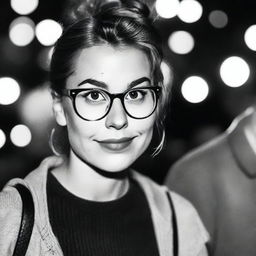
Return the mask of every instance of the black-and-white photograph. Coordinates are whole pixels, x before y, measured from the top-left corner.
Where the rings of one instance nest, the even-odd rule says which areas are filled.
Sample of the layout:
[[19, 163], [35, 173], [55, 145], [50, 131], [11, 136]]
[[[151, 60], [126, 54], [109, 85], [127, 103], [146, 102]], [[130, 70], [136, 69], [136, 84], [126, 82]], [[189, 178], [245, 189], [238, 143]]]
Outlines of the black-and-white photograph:
[[1, 0], [0, 5], [0, 256], [256, 256], [256, 67], [256, 1], [249, 0]]

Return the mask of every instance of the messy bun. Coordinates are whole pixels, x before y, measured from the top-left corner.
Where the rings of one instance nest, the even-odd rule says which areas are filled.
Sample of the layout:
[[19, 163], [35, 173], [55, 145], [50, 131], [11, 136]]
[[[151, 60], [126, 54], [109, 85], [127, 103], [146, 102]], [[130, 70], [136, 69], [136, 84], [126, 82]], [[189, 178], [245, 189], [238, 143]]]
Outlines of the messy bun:
[[147, 5], [140, 1], [136, 0], [122, 0], [118, 1], [96, 0], [85, 0], [76, 4], [72, 8], [66, 18], [63, 34], [56, 43], [52, 57], [51, 63], [50, 74], [51, 87], [55, 95], [61, 96], [62, 89], [66, 86], [66, 80], [74, 71], [74, 61], [78, 53], [83, 49], [99, 45], [107, 44], [116, 47], [133, 47], [138, 49], [145, 53], [151, 65], [151, 75], [153, 79], [153, 83], [163, 87], [163, 92], [160, 98], [157, 110], [157, 117], [156, 124], [158, 129], [162, 134], [163, 126], [163, 122], [165, 115], [165, 108], [167, 104], [169, 96], [169, 89], [163, 85], [163, 76], [160, 67], [162, 59], [161, 41], [159, 35], [154, 27], [150, 11]]
[[106, 14], [123, 17], [128, 17], [138, 19], [154, 19], [151, 15], [153, 12], [149, 10], [149, 7], [141, 2], [132, 0], [128, 1], [123, 0], [119, 1], [115, 0], [80, 0], [78, 1], [70, 1], [69, 6], [65, 10], [65, 14], [64, 12], [63, 19], [64, 27], [67, 27], [73, 23], [83, 19], [96, 16], [100, 17], [100, 14]]

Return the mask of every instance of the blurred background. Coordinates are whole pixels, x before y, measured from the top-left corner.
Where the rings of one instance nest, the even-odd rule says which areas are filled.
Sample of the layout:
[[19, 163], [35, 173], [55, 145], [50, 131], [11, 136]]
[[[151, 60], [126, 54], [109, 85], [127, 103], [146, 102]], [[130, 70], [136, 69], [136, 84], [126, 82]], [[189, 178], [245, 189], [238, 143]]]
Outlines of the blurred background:
[[[172, 84], [172, 97], [166, 121], [167, 128], [166, 132], [167, 138], [165, 146], [162, 152], [154, 158], [150, 157], [150, 150], [139, 160], [134, 164], [135, 168], [148, 175], [156, 181], [162, 183], [168, 169], [175, 161], [187, 152], [223, 132], [230, 124], [233, 118], [255, 102], [256, 91], [255, 87], [256, 49], [256, 1], [248, 0], [156, 0], [145, 0], [158, 16], [155, 23], [164, 41], [163, 45], [165, 58], [162, 67], [164, 73], [165, 83]], [[44, 157], [52, 154], [48, 143], [51, 130], [54, 125], [51, 107], [51, 99], [48, 87], [48, 73], [53, 45], [62, 33], [62, 23], [65, 7], [70, 4], [73, 0], [1, 0], [0, 5], [0, 189], [12, 177], [23, 177], [30, 171], [37, 166]]]

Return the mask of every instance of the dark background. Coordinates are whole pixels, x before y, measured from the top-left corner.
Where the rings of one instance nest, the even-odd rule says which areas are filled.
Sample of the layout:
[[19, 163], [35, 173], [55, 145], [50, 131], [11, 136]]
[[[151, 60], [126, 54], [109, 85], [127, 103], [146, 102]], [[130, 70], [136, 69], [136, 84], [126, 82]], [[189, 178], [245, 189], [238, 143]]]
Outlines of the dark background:
[[[227, 128], [234, 117], [255, 101], [255, 77], [256, 57], [255, 53], [247, 47], [243, 39], [245, 30], [251, 25], [256, 24], [256, 1], [250, 0], [199, 0], [203, 7], [203, 14], [200, 20], [190, 24], [182, 22], [178, 17], [167, 19], [158, 19], [155, 23], [164, 40], [165, 61], [173, 68], [172, 97], [166, 123], [167, 141], [164, 149], [158, 156], [152, 159], [147, 153], [135, 163], [134, 167], [161, 183], [169, 167], [179, 158], [193, 148], [205, 142], [219, 134]], [[0, 189], [10, 178], [18, 176], [22, 177], [38, 165], [42, 158], [51, 154], [48, 144], [48, 139], [53, 123], [45, 121], [39, 132], [31, 123], [26, 122], [20, 111], [23, 100], [28, 94], [36, 88], [40, 88], [48, 79], [48, 72], [38, 64], [38, 57], [46, 47], [42, 46], [35, 37], [32, 43], [25, 47], [18, 47], [12, 44], [8, 36], [9, 24], [20, 15], [12, 11], [9, 0], [1, 0], [0, 5], [0, 77], [10, 76], [16, 79], [21, 87], [21, 95], [18, 101], [10, 105], [0, 105], [0, 127], [7, 136], [6, 144], [0, 150]], [[245, 85], [238, 88], [227, 87], [220, 79], [219, 70], [221, 64], [224, 59], [235, 54], [245, 59], [250, 66], [251, 74]], [[184, 100], [180, 90], [182, 82], [190, 75], [199, 75], [205, 78], [209, 84], [210, 90], [208, 98], [201, 103], [192, 104]], [[36, 11], [28, 15], [36, 24], [42, 20], [49, 18], [60, 21], [65, 6], [69, 0], [41, 0]], [[168, 47], [167, 40], [170, 34], [177, 30], [185, 30], [191, 33], [195, 40], [195, 47], [191, 53], [184, 55], [174, 54]], [[32, 130], [32, 140], [30, 144], [22, 149], [12, 145], [9, 135], [12, 127], [20, 123], [26, 124]], [[225, 11], [229, 19], [227, 26], [221, 29], [213, 28], [208, 19], [209, 13], [216, 9]], [[44, 114], [39, 112], [37, 117]], [[152, 5], [153, 0], [147, 2]]]

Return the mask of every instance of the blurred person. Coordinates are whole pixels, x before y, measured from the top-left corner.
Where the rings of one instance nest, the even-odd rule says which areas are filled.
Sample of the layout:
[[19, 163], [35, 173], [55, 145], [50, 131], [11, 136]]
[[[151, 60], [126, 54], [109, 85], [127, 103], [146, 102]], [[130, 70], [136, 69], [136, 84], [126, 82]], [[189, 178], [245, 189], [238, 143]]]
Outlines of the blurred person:
[[158, 32], [154, 29], [148, 6], [138, 1], [100, 1], [89, 6], [90, 13], [83, 3], [72, 14], [73, 20], [56, 43], [52, 58], [50, 75], [53, 100], [53, 111], [58, 125], [53, 132], [51, 138], [52, 149], [57, 156], [47, 157], [37, 169], [33, 171], [24, 179], [13, 179], [4, 188], [0, 195], [0, 256], [12, 255], [19, 231], [22, 205], [18, 192], [13, 186], [21, 183], [31, 191], [35, 208], [35, 221], [32, 234], [26, 255], [53, 255], [156, 256], [203, 256], [207, 255], [206, 246], [208, 235], [196, 211], [189, 202], [177, 194], [169, 191], [166, 187], [158, 185], [148, 178], [130, 168], [131, 164], [149, 147], [153, 134], [157, 137], [157, 130], [161, 136], [160, 144], [156, 148], [155, 154], [161, 149], [164, 138], [164, 129], [163, 124], [170, 88], [163, 84], [163, 78], [160, 67], [162, 56]]
[[256, 116], [255, 107], [250, 107], [236, 118], [225, 132], [201, 146], [193, 150], [176, 162], [170, 169], [165, 181], [168, 187], [184, 196], [191, 201], [198, 211], [206, 227], [210, 234], [211, 240], [209, 244], [210, 255], [219, 256], [252, 256], [256, 255], [256, 205], [255, 201], [256, 185]]

